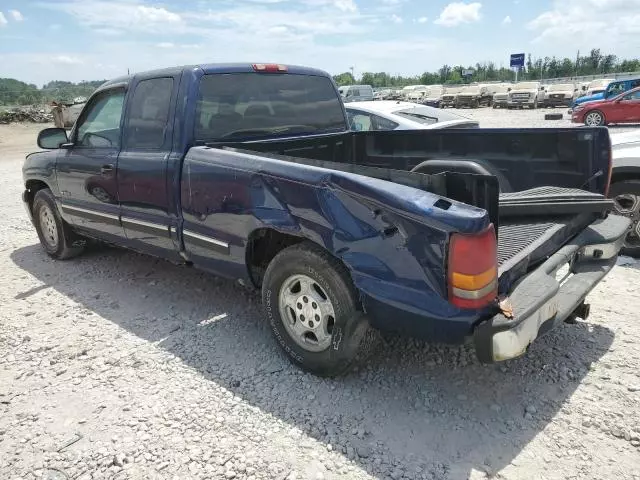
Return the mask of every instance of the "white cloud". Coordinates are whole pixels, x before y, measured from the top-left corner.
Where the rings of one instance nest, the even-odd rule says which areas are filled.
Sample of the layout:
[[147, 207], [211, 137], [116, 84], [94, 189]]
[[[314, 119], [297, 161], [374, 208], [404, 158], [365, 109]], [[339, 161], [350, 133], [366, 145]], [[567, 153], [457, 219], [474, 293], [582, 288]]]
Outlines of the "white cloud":
[[333, 3], [339, 10], [349, 12], [355, 12], [357, 11], [357, 7], [354, 1], [355, 0], [333, 0]]
[[403, 23], [403, 18], [395, 14], [392, 14], [390, 18], [391, 18], [392, 22], [399, 24]]
[[428, 17], [424, 16], [423, 17], [419, 17], [417, 20], [417, 23], [423, 24], [427, 22], [428, 21]]
[[44, 7], [62, 11], [74, 16], [80, 24], [92, 28], [102, 28], [112, 30], [120, 29], [156, 32], [160, 29], [164, 30], [169, 27], [182, 24], [182, 19], [180, 15], [163, 7], [148, 6], [137, 2], [124, 0], [119, 1], [95, 0], [86, 0], [82, 1], [70, 0], [57, 3], [43, 4]]
[[6, 18], [2, 12], [0, 12], [0, 28], [8, 23]]
[[510, 16], [508, 15], [501, 21], [502, 25], [507, 25], [512, 23], [512, 20]]
[[9, 14], [12, 16], [15, 21], [20, 22], [24, 20], [24, 18], [20, 11], [16, 10], [9, 10]]
[[592, 48], [600, 48], [603, 53], [614, 53], [620, 57], [635, 58], [640, 47], [640, 0], [554, 0], [550, 8], [528, 23], [527, 28], [536, 34], [533, 44], [539, 44], [541, 48], [562, 48], [556, 54], [569, 55], [573, 56], [578, 49], [585, 53]]
[[479, 21], [481, 17], [480, 11], [482, 4], [478, 2], [469, 3], [459, 2], [454, 2], [447, 5], [440, 14], [439, 18], [435, 20], [435, 23], [448, 27], [456, 26], [465, 23], [471, 23]]
[[159, 48], [167, 49], [174, 48], [175, 46], [175, 44], [170, 42], [161, 42], [156, 44], [156, 46]]
[[53, 56], [51, 60], [55, 63], [66, 65], [78, 65], [83, 63], [79, 58], [71, 56], [63, 55], [59, 55], [57, 56]]

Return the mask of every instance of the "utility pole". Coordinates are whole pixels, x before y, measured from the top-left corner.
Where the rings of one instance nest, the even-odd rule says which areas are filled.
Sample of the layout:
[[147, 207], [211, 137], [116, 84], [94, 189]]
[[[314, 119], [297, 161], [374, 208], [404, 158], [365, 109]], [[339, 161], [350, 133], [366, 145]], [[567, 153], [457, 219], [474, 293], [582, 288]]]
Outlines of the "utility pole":
[[575, 73], [576, 79], [579, 75], [579, 64], [580, 56], [580, 52], [578, 49], [577, 53], [576, 60], [575, 66], [576, 64], [576, 69]]
[[354, 67], [352, 66], [351, 66], [350, 69], [352, 76], [352, 77], [355, 83]]

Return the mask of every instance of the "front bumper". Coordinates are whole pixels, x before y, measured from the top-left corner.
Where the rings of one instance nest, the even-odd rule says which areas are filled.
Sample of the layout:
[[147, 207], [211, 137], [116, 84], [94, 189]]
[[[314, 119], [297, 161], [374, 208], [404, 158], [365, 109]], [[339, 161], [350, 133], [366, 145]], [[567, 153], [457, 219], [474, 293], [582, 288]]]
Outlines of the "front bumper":
[[545, 99], [545, 105], [557, 107], [562, 106], [570, 107], [573, 103], [573, 99], [571, 98], [547, 98], [549, 99]]
[[24, 207], [28, 215], [31, 222], [33, 223], [33, 214], [30, 207], [29, 196], [29, 192], [28, 190], [24, 190], [22, 194], [22, 199]]
[[605, 219], [600, 219], [593, 223], [568, 244], [563, 247], [542, 264], [518, 282], [506, 296], [513, 309], [513, 318], [508, 318], [501, 313], [478, 324], [473, 335], [477, 356], [482, 363], [491, 363], [514, 358], [522, 355], [533, 341], [563, 322], [582, 304], [589, 293], [615, 265], [618, 253], [624, 243], [630, 221], [625, 217], [610, 215]]
[[516, 99], [509, 99], [507, 102], [508, 106], [527, 106], [534, 105], [535, 101], [535, 99], [527, 98], [529, 99], [523, 98], [518, 98]]

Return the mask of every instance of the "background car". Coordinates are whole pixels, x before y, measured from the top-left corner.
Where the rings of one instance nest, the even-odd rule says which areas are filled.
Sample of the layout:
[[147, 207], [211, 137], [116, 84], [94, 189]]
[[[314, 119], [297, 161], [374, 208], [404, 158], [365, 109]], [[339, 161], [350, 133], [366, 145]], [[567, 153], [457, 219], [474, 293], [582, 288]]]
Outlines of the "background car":
[[640, 86], [629, 91], [612, 98], [585, 103], [575, 106], [572, 112], [572, 122], [577, 123], [583, 123], [588, 126], [600, 126], [608, 124], [633, 123], [640, 123]]
[[431, 107], [408, 102], [390, 101], [378, 101], [374, 102], [360, 102], [356, 104], [346, 104], [345, 106], [352, 131], [399, 130], [456, 128], [478, 128], [479, 124], [477, 121]]
[[613, 159], [611, 184], [608, 195], [613, 199], [617, 213], [629, 217], [633, 222], [626, 239], [623, 253], [640, 258], [640, 130], [624, 133], [614, 133], [610, 135], [612, 146], [612, 161]]
[[593, 90], [595, 93], [577, 98], [573, 103], [572, 109], [575, 109], [579, 105], [586, 103], [590, 103], [594, 101], [605, 100], [613, 98], [627, 91], [640, 87], [640, 79], [636, 78], [634, 79], [630, 79], [615, 81], [611, 81], [604, 89], [600, 90], [599, 87]]
[[374, 99], [374, 95], [372, 87], [369, 85], [350, 85], [348, 86], [343, 86], [339, 88], [339, 92], [342, 99], [345, 103], [349, 102], [353, 102], [370, 101]]
[[559, 83], [557, 84], [548, 85], [545, 91], [544, 106], [549, 107], [565, 106], [568, 107], [572, 105], [579, 92], [579, 88], [573, 83]]

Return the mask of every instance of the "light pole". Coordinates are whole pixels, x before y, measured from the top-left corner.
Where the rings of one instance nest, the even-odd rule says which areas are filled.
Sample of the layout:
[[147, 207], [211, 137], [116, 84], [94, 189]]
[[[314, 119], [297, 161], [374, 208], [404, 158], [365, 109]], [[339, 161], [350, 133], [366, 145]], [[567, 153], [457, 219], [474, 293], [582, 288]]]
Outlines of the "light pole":
[[352, 66], [351, 65], [350, 69], [352, 76], [354, 82], [355, 82], [354, 67]]

